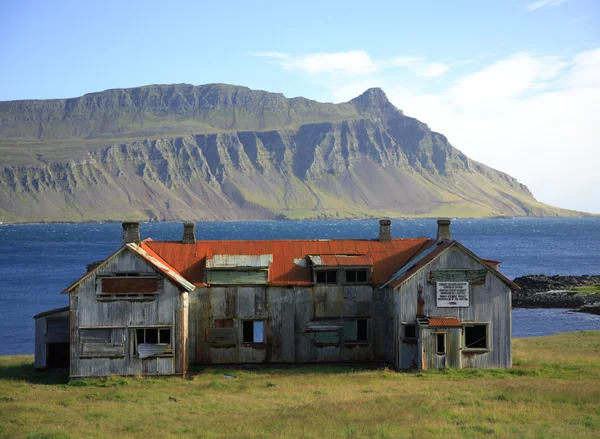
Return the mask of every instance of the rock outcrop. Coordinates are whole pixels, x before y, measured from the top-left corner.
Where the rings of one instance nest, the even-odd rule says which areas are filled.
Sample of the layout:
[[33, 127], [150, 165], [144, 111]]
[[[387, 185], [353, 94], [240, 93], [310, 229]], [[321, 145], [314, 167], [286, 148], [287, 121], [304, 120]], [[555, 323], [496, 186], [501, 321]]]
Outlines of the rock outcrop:
[[600, 276], [563, 276], [530, 275], [516, 278], [515, 277], [514, 282], [521, 287], [521, 290], [513, 292], [512, 301], [513, 308], [570, 308], [577, 309], [581, 311], [596, 314], [600, 314], [600, 293], [578, 293], [570, 290], [576, 287], [598, 285], [600, 285]]
[[471, 160], [425, 124], [407, 116], [391, 104], [381, 89], [371, 89], [346, 104], [330, 104], [221, 84], [196, 87], [185, 85], [153, 86], [95, 93], [72, 99], [0, 102], [0, 219], [4, 221], [71, 221], [137, 219], [169, 220], [301, 218], [344, 218], [429, 216], [478, 217], [507, 216], [570, 216], [580, 214], [538, 203], [526, 187], [508, 175]]

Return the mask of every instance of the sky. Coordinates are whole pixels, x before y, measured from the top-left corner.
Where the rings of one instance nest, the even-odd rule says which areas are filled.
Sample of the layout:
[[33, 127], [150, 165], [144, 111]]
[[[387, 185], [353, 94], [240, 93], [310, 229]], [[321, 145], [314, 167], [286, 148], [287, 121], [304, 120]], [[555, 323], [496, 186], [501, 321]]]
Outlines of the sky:
[[407, 115], [425, 122], [471, 158], [509, 174], [528, 186], [539, 201], [565, 208], [600, 213], [600, 25], [600, 0], [562, 0], [344, 1], [181, 1], [52, 1], [0, 0], [0, 100], [64, 98], [107, 89], [171, 83], [228, 83], [329, 102], [346, 102], [371, 87], [382, 87], [391, 102]]

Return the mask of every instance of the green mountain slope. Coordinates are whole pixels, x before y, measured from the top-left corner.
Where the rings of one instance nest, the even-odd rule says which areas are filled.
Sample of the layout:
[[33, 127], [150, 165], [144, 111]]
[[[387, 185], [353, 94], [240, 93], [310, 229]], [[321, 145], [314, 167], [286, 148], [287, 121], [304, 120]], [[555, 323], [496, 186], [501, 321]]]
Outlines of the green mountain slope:
[[537, 202], [527, 188], [511, 177], [472, 160], [450, 145], [445, 137], [395, 108], [380, 89], [371, 89], [345, 104], [326, 104], [302, 98], [287, 99], [283, 95], [219, 84], [195, 87], [190, 85], [152, 86], [90, 94], [75, 99], [0, 102], [0, 221], [75, 221], [116, 219], [175, 219], [348, 218], [379, 216], [404, 217], [452, 216], [461, 217], [520, 216], [572, 216], [580, 213], [556, 208]]

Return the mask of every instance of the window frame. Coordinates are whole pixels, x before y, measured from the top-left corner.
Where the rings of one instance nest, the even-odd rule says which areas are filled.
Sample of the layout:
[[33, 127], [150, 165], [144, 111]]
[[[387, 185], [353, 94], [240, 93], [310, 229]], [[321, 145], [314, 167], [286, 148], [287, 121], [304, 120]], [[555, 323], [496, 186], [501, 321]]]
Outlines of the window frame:
[[[344, 284], [357, 285], [362, 285], [369, 284], [370, 280], [371, 271], [369, 267], [353, 267], [351, 268], [347, 268], [343, 270], [344, 276]], [[356, 277], [354, 281], [348, 281], [348, 273], [354, 273]], [[358, 273], [360, 272], [365, 274], [365, 279], [362, 281], [358, 279]]]
[[[406, 340], [415, 340], [418, 338], [417, 335], [417, 323], [403, 323], [404, 330], [403, 335], [403, 339]], [[414, 336], [410, 337], [406, 335], [406, 331], [407, 327], [411, 327], [414, 328]]]
[[[315, 274], [314, 275], [314, 283], [318, 285], [335, 285], [339, 284], [339, 270], [337, 269], [317, 269], [319, 270], [314, 270]], [[318, 280], [319, 274], [323, 274], [324, 273], [326, 278], [325, 282], [321, 282]], [[330, 281], [328, 276], [332, 274], [336, 277], [334, 281]]]
[[[492, 344], [490, 326], [490, 322], [462, 322], [462, 348], [463, 352], [490, 352]], [[467, 328], [476, 326], [484, 326], [486, 331], [486, 335], [485, 339], [486, 343], [486, 347], [467, 347], [466, 338]]]
[[[344, 344], [355, 345], [369, 345], [371, 342], [371, 336], [370, 317], [358, 317], [354, 318], [344, 318]], [[354, 322], [356, 330], [356, 339], [348, 338], [348, 334], [346, 332], [346, 324]], [[366, 339], [359, 339], [359, 321], [364, 321], [366, 326], [364, 329], [366, 330]]]
[[[447, 332], [437, 331], [439, 332], [435, 332], [436, 342], [436, 354], [441, 356], [442, 355], [446, 355], [447, 351]], [[443, 341], [443, 350], [440, 350], [440, 337], [442, 337]]]
[[[266, 319], [241, 319], [241, 343], [242, 346], [251, 346], [264, 345], [266, 342]], [[245, 336], [245, 327], [248, 323], [252, 323], [252, 341], [246, 341]], [[261, 322], [262, 326], [262, 332], [260, 341], [256, 341], [256, 324]]]
[[[157, 326], [140, 326], [130, 327], [130, 338], [131, 358], [141, 359], [139, 357], [138, 345], [140, 344], [138, 340], [138, 330], [144, 330], [144, 344], [167, 345], [170, 347], [170, 351], [159, 354], [148, 358], [165, 357], [172, 357], [175, 353], [175, 341], [174, 339], [175, 333], [173, 325], [161, 325]], [[157, 343], [145, 343], [147, 330], [157, 330]], [[170, 340], [169, 343], [160, 343], [161, 338], [160, 331], [169, 330], [170, 332], [169, 336]]]

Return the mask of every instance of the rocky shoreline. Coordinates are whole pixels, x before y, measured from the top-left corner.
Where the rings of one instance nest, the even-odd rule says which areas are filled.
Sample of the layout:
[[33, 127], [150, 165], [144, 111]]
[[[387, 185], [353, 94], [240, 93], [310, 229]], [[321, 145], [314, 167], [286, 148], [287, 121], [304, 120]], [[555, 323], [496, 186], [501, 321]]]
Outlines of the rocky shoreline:
[[600, 315], [600, 293], [580, 293], [571, 291], [574, 287], [600, 285], [600, 276], [585, 275], [583, 276], [564, 276], [528, 275], [515, 278], [514, 282], [521, 287], [521, 290], [513, 292], [512, 301], [513, 308], [572, 308], [582, 312]]

